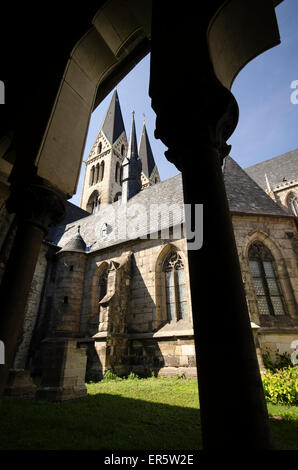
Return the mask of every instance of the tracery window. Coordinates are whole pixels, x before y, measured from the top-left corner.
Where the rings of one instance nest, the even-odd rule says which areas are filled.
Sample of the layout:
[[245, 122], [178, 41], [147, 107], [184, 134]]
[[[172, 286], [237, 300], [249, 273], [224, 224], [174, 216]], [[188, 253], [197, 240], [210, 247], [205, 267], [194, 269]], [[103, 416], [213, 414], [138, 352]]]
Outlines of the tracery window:
[[298, 216], [298, 198], [292, 193], [290, 193], [287, 199], [287, 204], [290, 211], [294, 216]]
[[181, 319], [186, 319], [188, 311], [184, 265], [180, 256], [176, 251], [172, 251], [166, 260], [164, 265], [165, 281], [166, 299], [167, 317], [168, 321], [177, 321]]
[[275, 268], [272, 253], [260, 242], [254, 242], [250, 247], [248, 253], [249, 259], [249, 263], [253, 280], [260, 315], [284, 315], [285, 313], [284, 301]]

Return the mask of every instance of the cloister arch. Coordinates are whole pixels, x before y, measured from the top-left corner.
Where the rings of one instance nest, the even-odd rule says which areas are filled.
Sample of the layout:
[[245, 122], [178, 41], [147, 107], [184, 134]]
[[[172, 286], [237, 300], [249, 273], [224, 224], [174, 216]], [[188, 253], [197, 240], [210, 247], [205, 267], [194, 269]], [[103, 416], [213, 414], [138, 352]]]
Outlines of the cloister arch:
[[97, 12], [92, 21], [92, 26], [75, 46], [70, 55], [35, 162], [38, 176], [45, 178], [69, 197], [75, 194], [91, 112], [110, 91], [116, 83], [122, 79], [150, 50], [149, 42], [151, 31], [151, 1], [139, 2], [124, 2], [120, 0], [112, 0], [104, 4]]
[[[33, 100], [35, 106], [26, 127], [20, 118], [15, 126], [18, 134], [16, 149], [18, 165], [14, 165], [14, 178], [9, 205], [11, 212], [31, 210], [30, 217], [21, 217], [11, 256], [7, 264], [1, 287], [1, 298], [5, 314], [1, 316], [1, 329], [7, 353], [7, 360], [0, 384], [0, 395], [4, 388], [22, 320], [40, 246], [48, 226], [56, 223], [63, 218], [61, 195], [68, 199], [75, 193], [91, 111], [151, 48], [150, 97], [157, 116], [155, 135], [169, 148], [166, 155], [183, 173], [184, 201], [188, 203], [207, 201], [204, 228], [208, 242], [199, 250], [189, 253], [192, 296], [195, 312], [194, 332], [200, 378], [200, 400], [204, 448], [236, 446], [243, 448], [272, 448], [271, 439], [261, 383], [257, 371], [254, 345], [250, 339], [250, 332], [232, 229], [225, 196], [219, 162], [228, 154], [229, 148], [226, 142], [237, 125], [238, 115], [237, 104], [229, 89], [237, 73], [249, 60], [280, 42], [274, 11], [278, 1], [214, 0], [203, 3], [207, 10], [197, 15], [197, 5], [178, 5], [182, 8], [171, 8], [173, 2], [154, 2], [152, 37], [151, 32], [151, 0], [111, 0], [102, 2], [88, 29], [81, 32], [80, 21], [75, 36], [83, 34], [71, 52], [60, 85], [56, 88], [58, 79], [46, 89], [26, 95], [26, 104]], [[217, 314], [217, 330], [212, 332], [216, 348], [210, 348], [209, 332], [213, 322], [206, 305], [215, 309], [212, 286], [212, 274], [208, 268], [209, 263], [217, 264], [218, 294], [229, 314], [226, 319]], [[200, 154], [201, 173], [205, 176], [198, 185], [191, 159], [183, 156], [193, 156], [193, 143], [188, 138], [181, 153], [181, 135], [196, 135], [202, 147]], [[218, 360], [218, 350], [227, 357], [234, 357], [234, 370], [218, 371], [215, 378], [210, 372], [210, 366]], [[229, 383], [230, 387], [222, 390], [223, 409], [214, 409], [220, 381]], [[28, 185], [30, 190], [26, 192], [21, 184], [23, 167], [31, 177]], [[29, 127], [26, 158], [22, 158], [23, 134]], [[241, 396], [234, 395], [231, 406], [230, 390], [240, 386], [242, 391]], [[47, 123], [45, 127], [42, 95], [48, 95], [46, 111]], [[195, 110], [197, 119], [177, 120], [177, 115], [190, 116]], [[70, 18], [66, 18], [64, 27], [65, 47], [71, 47], [65, 28]], [[194, 107], [193, 91], [196, 87], [205, 93], [198, 93]], [[185, 73], [199, 65], [201, 74]], [[23, 190], [27, 198], [22, 206], [18, 203]], [[24, 23], [27, 30], [35, 30], [35, 20], [30, 24]], [[227, 422], [232, 423], [234, 432], [227, 432]], [[56, 95], [50, 114], [49, 111], [54, 89]], [[218, 238], [218, 224], [222, 224], [224, 229]], [[14, 275], [22, 265], [22, 277]], [[225, 341], [223, 332], [229, 331], [229, 341]], [[37, 26], [41, 35], [43, 26], [41, 20]], [[14, 103], [17, 116], [19, 103], [16, 99]], [[9, 33], [15, 24], [12, 15]], [[8, 126], [13, 128], [14, 120], [8, 120]], [[32, 199], [36, 213], [32, 217]], [[177, 68], [177, 56], [182, 60]], [[59, 55], [59, 67], [63, 61]], [[194, 49], [197, 59], [194, 63]], [[202, 285], [202, 292], [196, 288]], [[23, 296], [20, 302], [19, 291]]]

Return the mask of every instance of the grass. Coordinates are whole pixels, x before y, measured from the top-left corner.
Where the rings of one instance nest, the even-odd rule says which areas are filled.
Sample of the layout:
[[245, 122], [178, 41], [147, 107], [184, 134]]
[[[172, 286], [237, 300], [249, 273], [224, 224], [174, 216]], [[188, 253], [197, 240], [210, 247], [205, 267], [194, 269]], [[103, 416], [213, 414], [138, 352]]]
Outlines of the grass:
[[[62, 403], [50, 403], [5, 397], [0, 410], [0, 449], [57, 450], [69, 449], [126, 450], [196, 450], [202, 448], [197, 383], [195, 379], [161, 378], [147, 378], [149, 379], [113, 380], [87, 384], [88, 395], [85, 399]], [[277, 449], [298, 449], [298, 407], [289, 407], [267, 404], [270, 416], [278, 416], [282, 419], [272, 418], [270, 421]]]

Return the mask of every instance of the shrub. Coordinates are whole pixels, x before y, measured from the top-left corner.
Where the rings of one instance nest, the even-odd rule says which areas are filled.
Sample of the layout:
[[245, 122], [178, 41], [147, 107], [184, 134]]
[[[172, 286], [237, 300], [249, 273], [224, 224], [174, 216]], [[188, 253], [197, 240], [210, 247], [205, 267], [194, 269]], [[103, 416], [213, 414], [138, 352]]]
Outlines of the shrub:
[[265, 368], [269, 370], [274, 371], [277, 369], [281, 369], [293, 366], [290, 355], [286, 352], [282, 354], [276, 353], [275, 356], [275, 361], [273, 361], [268, 351], [265, 351], [262, 355], [263, 360]]
[[266, 399], [273, 404], [298, 405], [298, 366], [294, 367], [286, 367], [273, 371], [268, 369], [262, 377], [263, 386]]
[[129, 372], [131, 373], [127, 376], [127, 380], [134, 380], [139, 379], [139, 376], [136, 374], [132, 372]]
[[103, 381], [118, 380], [123, 380], [120, 377], [113, 373], [109, 370], [107, 370], [104, 375], [103, 379], [102, 379]]

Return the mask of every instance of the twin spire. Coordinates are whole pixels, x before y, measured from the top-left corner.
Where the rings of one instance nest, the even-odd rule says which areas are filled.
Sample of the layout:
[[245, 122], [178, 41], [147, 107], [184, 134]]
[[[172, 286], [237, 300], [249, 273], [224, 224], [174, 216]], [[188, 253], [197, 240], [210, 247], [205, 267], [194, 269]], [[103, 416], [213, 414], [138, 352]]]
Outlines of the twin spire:
[[142, 167], [142, 163], [139, 157], [138, 152], [136, 133], [134, 115], [134, 111], [132, 114], [132, 121], [130, 134], [129, 141], [129, 145], [127, 155], [124, 159], [122, 166], [123, 170], [122, 183], [122, 203], [130, 199], [134, 196], [141, 191], [142, 187], [141, 178]]
[[[146, 127], [144, 122], [140, 140], [138, 148], [137, 141], [134, 115], [134, 111], [132, 114], [132, 121], [129, 139], [129, 145], [127, 155], [122, 164], [123, 169], [122, 186], [122, 201], [129, 199], [142, 190], [141, 175], [142, 172], [149, 179], [156, 165], [154, 159], [147, 132]], [[115, 90], [112, 97], [110, 104], [102, 124], [101, 129], [112, 146], [125, 131], [124, 123], [123, 119], [117, 90]]]

